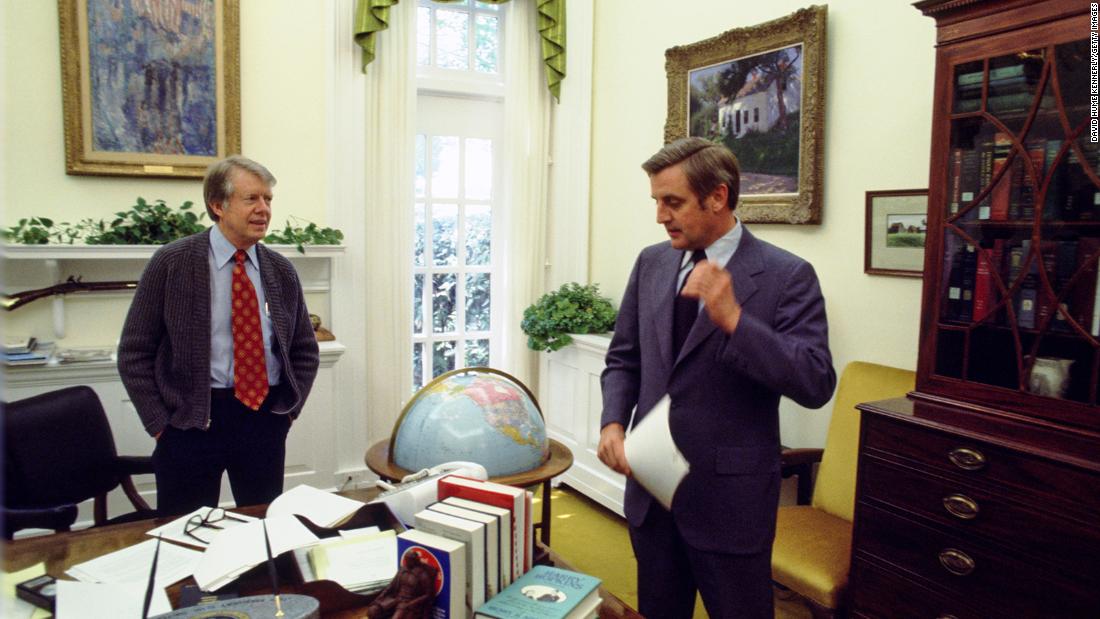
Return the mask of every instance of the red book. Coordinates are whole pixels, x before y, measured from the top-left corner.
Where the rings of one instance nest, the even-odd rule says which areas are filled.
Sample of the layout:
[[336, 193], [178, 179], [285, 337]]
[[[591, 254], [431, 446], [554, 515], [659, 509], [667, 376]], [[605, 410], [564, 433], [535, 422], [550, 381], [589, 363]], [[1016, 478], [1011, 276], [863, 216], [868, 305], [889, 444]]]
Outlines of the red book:
[[[990, 194], [990, 220], [1003, 221], [1008, 219], [1012, 180], [1012, 168], [1004, 172]], [[994, 142], [991, 178], [996, 178], [998, 173], [1004, 168], [1011, 149], [1011, 140], [1006, 134], [999, 132], [995, 135]]]
[[438, 479], [438, 499], [442, 500], [454, 496], [506, 509], [512, 513], [512, 580], [519, 578], [533, 562], [533, 539], [529, 514], [530, 499], [527, 492], [522, 489], [493, 482], [480, 480], [454, 475], [449, 475]]
[[978, 323], [986, 319], [995, 305], [995, 301], [992, 260], [988, 249], [981, 249], [978, 253], [974, 286], [973, 301], [973, 322]]

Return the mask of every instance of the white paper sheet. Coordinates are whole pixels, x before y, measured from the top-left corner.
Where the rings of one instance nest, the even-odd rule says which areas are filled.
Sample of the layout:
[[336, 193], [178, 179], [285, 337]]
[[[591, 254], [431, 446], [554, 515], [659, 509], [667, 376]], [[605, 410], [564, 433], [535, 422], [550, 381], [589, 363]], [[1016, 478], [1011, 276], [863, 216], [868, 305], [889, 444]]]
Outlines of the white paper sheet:
[[[110, 583], [140, 582], [143, 586], [147, 582], [156, 546], [156, 540], [149, 540], [76, 565], [65, 573], [81, 582]], [[199, 562], [202, 553], [168, 543], [162, 543], [158, 557], [156, 580], [158, 587], [163, 588], [190, 576]]]
[[[57, 585], [56, 616], [65, 619], [101, 619], [105, 617], [116, 619], [141, 619], [146, 587], [146, 582], [110, 583], [94, 583], [58, 580]], [[171, 612], [171, 605], [163, 587], [157, 587], [153, 593], [150, 607], [149, 616]]]
[[666, 394], [631, 431], [626, 437], [624, 445], [626, 458], [635, 479], [667, 509], [671, 509], [671, 503], [677, 487], [689, 470], [689, 466], [672, 439], [669, 424], [670, 397]]
[[202, 556], [194, 572], [195, 581], [202, 590], [211, 591], [224, 586], [249, 569], [267, 560], [267, 554], [264, 536], [264, 522], [266, 524], [273, 557], [290, 550], [316, 544], [319, 539], [291, 514], [270, 516], [263, 521], [257, 520], [228, 530], [214, 539]]
[[270, 503], [266, 513], [269, 520], [272, 516], [295, 514], [304, 516], [315, 524], [324, 527], [336, 526], [353, 514], [366, 503], [344, 497], [306, 485], [300, 485], [285, 492]]
[[254, 517], [235, 513], [229, 514], [233, 517], [228, 517], [213, 523], [222, 528], [216, 529], [208, 526], [195, 529], [192, 533], [200, 539], [185, 534], [185, 530], [188, 520], [196, 515], [203, 519], [214, 508], [208, 507], [201, 507], [190, 513], [159, 527], [147, 532], [147, 536], [160, 537], [165, 540], [205, 549], [214, 538], [221, 532], [251, 521], [258, 520]]

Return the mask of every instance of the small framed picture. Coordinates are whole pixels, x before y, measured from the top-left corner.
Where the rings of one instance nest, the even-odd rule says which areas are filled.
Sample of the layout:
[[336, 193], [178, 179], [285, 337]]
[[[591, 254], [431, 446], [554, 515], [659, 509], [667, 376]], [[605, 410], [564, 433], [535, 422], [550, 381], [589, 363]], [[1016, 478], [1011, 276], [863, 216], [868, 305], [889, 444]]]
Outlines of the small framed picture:
[[912, 189], [908, 190], [866, 191], [865, 273], [869, 274], [911, 277], [921, 277], [923, 273], [925, 241], [927, 234], [928, 208], [928, 189]]

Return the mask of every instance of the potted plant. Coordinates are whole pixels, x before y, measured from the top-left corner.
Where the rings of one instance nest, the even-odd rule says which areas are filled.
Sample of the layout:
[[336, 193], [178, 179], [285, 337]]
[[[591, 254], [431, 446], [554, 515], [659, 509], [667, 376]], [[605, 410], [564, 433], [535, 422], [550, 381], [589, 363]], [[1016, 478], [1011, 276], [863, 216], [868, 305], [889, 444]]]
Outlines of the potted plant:
[[571, 281], [563, 285], [557, 290], [546, 294], [524, 311], [521, 328], [528, 337], [528, 348], [537, 351], [553, 352], [572, 343], [571, 333], [601, 333], [611, 330], [615, 323], [616, 312], [609, 299], [600, 295], [597, 284], [581, 285]]

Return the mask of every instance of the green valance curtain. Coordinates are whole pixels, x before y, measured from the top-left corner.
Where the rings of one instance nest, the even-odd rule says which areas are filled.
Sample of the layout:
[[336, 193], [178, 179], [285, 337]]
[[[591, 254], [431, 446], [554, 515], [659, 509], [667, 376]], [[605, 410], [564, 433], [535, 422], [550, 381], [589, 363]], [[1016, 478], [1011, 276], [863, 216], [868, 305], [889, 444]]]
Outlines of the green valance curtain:
[[[561, 82], [565, 75], [565, 46], [566, 42], [565, 13], [566, 0], [520, 0], [537, 2], [538, 19], [537, 28], [540, 35], [542, 56], [546, 71], [547, 87], [556, 100], [560, 100]], [[362, 49], [362, 65], [364, 73], [375, 57], [375, 35], [389, 27], [389, 8], [400, 0], [358, 0], [356, 9], [355, 30], [355, 41]], [[510, 0], [480, 0], [492, 4], [502, 4]], [[439, 2], [456, 2], [461, 0], [435, 0]]]

